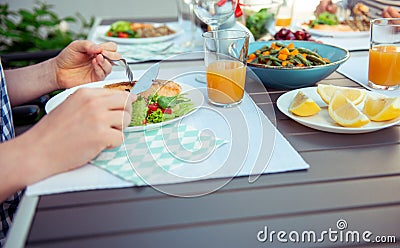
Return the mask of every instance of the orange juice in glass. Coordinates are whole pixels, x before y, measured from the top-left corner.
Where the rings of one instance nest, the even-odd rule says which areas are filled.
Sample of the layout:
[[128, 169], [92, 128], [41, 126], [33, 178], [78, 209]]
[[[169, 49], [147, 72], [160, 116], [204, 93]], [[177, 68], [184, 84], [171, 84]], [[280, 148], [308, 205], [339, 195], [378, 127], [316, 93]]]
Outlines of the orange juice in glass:
[[291, 17], [279, 17], [276, 19], [276, 23], [275, 25], [279, 27], [287, 27], [291, 25], [292, 19]]
[[374, 84], [375, 88], [377, 86], [386, 88], [395, 87], [400, 85], [400, 46], [375, 46], [370, 49], [369, 56], [369, 70], [368, 77], [370, 82]]
[[376, 89], [393, 90], [399, 88], [400, 84], [400, 43], [399, 45], [400, 37], [400, 18], [382, 18], [371, 21], [371, 31], [370, 42], [371, 46], [369, 52], [368, 86]]
[[277, 13], [275, 27], [276, 25], [277, 30], [278, 30], [283, 27], [290, 27], [292, 22], [293, 12], [294, 7], [295, 3], [295, 0], [283, 0], [282, 3], [279, 8]]
[[243, 99], [246, 76], [246, 61], [248, 46], [249, 36], [247, 32], [240, 30], [220, 30], [218, 31], [210, 31], [203, 34], [205, 53], [204, 59], [206, 67], [206, 74], [208, 101], [212, 104], [221, 107], [231, 107], [240, 103]]
[[241, 102], [244, 93], [244, 89], [246, 74], [246, 65], [239, 61], [229, 60], [219, 60], [211, 63], [207, 66], [206, 73], [207, 86], [208, 96], [209, 100], [215, 104], [232, 104]]

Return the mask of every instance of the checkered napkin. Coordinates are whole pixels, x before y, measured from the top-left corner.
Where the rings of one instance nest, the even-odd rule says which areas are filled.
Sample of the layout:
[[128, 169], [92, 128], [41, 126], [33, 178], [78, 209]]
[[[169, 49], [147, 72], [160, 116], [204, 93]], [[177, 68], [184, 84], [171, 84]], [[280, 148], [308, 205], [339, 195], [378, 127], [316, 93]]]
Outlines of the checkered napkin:
[[123, 45], [119, 45], [118, 52], [122, 54], [126, 58], [137, 60], [141, 60], [156, 59], [161, 60], [170, 57], [170, 56], [187, 52], [192, 51], [190, 48], [186, 48], [177, 44], [170, 46], [169, 42], [164, 42], [160, 43], [139, 44]]
[[102, 151], [91, 163], [127, 181], [131, 182], [135, 185], [145, 185], [150, 183], [148, 182], [162, 184], [186, 180], [178, 180], [175, 171], [189, 170], [199, 162], [204, 161], [213, 151], [228, 142], [217, 137], [209, 130], [205, 130], [201, 131], [185, 124], [175, 125], [168, 125], [152, 130], [148, 130], [141, 132], [135, 132], [125, 133], [125, 139], [123, 144], [119, 147]]

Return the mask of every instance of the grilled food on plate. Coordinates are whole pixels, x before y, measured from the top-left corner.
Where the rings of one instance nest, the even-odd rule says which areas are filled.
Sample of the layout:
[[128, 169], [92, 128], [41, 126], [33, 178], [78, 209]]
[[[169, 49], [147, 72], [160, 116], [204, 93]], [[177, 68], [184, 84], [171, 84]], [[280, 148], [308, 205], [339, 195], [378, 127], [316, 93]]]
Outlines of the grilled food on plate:
[[[194, 105], [192, 101], [183, 94], [181, 94], [182, 88], [178, 83], [167, 80], [156, 79], [148, 90], [139, 94], [138, 98], [132, 105], [132, 118], [130, 126], [140, 126], [157, 123], [170, 120], [184, 115], [194, 110]], [[103, 87], [106, 88], [116, 90], [130, 91], [136, 82], [131, 83], [129, 82], [120, 82], [112, 84], [106, 85]]]

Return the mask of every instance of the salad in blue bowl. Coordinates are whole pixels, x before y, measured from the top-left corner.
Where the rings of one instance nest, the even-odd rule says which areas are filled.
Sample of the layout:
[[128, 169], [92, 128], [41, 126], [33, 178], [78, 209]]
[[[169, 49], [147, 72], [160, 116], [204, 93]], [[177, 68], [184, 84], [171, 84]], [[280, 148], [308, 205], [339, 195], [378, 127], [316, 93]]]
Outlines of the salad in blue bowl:
[[349, 53], [346, 49], [332, 45], [317, 43], [318, 42], [289, 40], [285, 41], [280, 40], [278, 41], [267, 41], [253, 42], [249, 44], [249, 50], [247, 64], [250, 69], [257, 75], [266, 87], [281, 89], [294, 89], [311, 86], [330, 75], [343, 63], [350, 57]]

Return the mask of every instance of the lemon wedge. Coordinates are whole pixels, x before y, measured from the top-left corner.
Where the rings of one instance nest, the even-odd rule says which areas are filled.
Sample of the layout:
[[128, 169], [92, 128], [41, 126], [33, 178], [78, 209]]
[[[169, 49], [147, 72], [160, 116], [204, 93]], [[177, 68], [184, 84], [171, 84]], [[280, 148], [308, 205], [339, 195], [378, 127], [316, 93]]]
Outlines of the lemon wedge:
[[341, 91], [344, 95], [350, 101], [355, 105], [357, 105], [361, 103], [364, 99], [366, 94], [366, 90], [365, 89], [361, 89], [346, 87], [330, 85], [319, 84], [317, 87], [317, 91], [321, 98], [325, 103], [329, 104], [333, 95], [336, 91]]
[[361, 127], [369, 123], [370, 121], [367, 116], [362, 113], [340, 90], [335, 92], [334, 93], [328, 107], [328, 112], [332, 119], [337, 123], [342, 126], [347, 127]]
[[367, 115], [370, 120], [375, 121], [386, 121], [394, 119], [400, 116], [400, 97], [391, 98], [381, 97], [375, 97], [368, 95], [364, 103], [364, 105], [363, 112]]
[[303, 92], [299, 91], [294, 98], [289, 108], [289, 111], [296, 115], [304, 117], [307, 116], [311, 116], [317, 114], [321, 109], [315, 101], [307, 96]]

